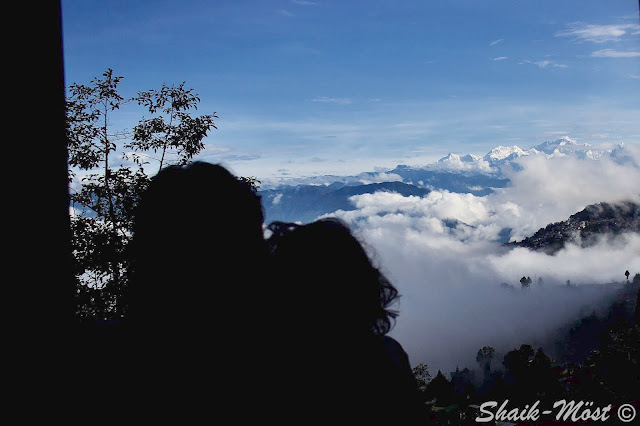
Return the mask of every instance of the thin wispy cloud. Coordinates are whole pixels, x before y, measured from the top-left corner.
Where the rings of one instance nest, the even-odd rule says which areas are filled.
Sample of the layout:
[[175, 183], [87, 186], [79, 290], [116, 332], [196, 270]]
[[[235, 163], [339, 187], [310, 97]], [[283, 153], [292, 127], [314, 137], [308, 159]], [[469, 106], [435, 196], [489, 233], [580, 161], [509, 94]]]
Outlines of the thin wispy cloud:
[[603, 49], [596, 51], [592, 52], [591, 56], [594, 57], [620, 58], [625, 58], [640, 57], [640, 52], [632, 51], [619, 51], [611, 49]]
[[555, 34], [556, 37], [573, 37], [577, 40], [587, 41], [596, 43], [600, 43], [618, 41], [626, 34], [637, 34], [640, 28], [637, 24], [602, 25], [587, 24], [580, 23], [575, 23], [570, 25], [567, 29], [560, 31]]
[[499, 61], [506, 60], [507, 58], [506, 56], [503, 56], [499, 57], [493, 58], [493, 61]]
[[305, 6], [310, 6], [317, 5], [317, 3], [315, 2], [304, 0], [291, 0], [292, 3]]
[[324, 97], [317, 97], [313, 99], [312, 98], [312, 102], [333, 103], [345, 105], [350, 104], [352, 103], [351, 99], [347, 98], [342, 98], [328, 97], [322, 96]]
[[554, 63], [554, 61], [548, 60], [534, 61], [525, 59], [518, 63], [521, 64], [532, 64], [542, 69], [550, 66], [554, 68], [564, 68], [562, 69], [568, 68], [568, 65], [564, 64], [562, 64]]
[[500, 38], [502, 39], [498, 39], [493, 41], [489, 43], [489, 46], [492, 47], [504, 41], [504, 39]]
[[277, 11], [277, 13], [283, 16], [291, 17], [295, 16], [294, 14], [284, 9], [281, 9]]

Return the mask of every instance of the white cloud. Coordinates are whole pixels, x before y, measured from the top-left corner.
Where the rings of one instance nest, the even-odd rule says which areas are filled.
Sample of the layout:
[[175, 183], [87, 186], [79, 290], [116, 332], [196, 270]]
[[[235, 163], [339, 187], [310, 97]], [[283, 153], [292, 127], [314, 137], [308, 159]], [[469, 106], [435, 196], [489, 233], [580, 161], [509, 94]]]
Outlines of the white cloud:
[[293, 4], [294, 3], [299, 5], [308, 6], [317, 5], [317, 3], [315, 2], [304, 0], [291, 0]]
[[[618, 201], [626, 199], [638, 200], [640, 193], [635, 182], [640, 182], [640, 170], [634, 166], [624, 167], [607, 158], [596, 161], [588, 161], [567, 157], [556, 157], [548, 159], [543, 156], [530, 156], [517, 159], [522, 171], [505, 170], [511, 180], [511, 186], [500, 193], [489, 196], [497, 200], [514, 202], [525, 212], [520, 221], [508, 223], [519, 239], [529, 235], [549, 223], [565, 219], [570, 215], [580, 210], [589, 204], [605, 201]], [[629, 147], [625, 149], [633, 158], [640, 159], [638, 154]]]
[[[444, 170], [448, 171], [452, 170], [465, 171], [469, 171], [491, 173], [492, 169], [490, 163], [481, 158], [473, 157], [473, 161], [464, 161], [464, 158], [459, 155], [451, 153], [449, 155], [441, 159], [436, 163], [427, 166], [425, 167], [431, 170]], [[490, 126], [499, 129], [503, 128], [505, 126]]]
[[541, 68], [544, 68], [550, 64], [551, 64], [551, 61], [545, 60], [544, 61], [540, 61], [534, 62], [534, 64]]
[[567, 29], [560, 31], [555, 34], [558, 37], [568, 36], [580, 40], [598, 43], [617, 41], [627, 34], [635, 34], [638, 29], [638, 24], [602, 25], [587, 24], [579, 23], [571, 24]]
[[493, 58], [494, 61], [499, 61], [508, 59], [507, 58], [506, 56], [503, 56], [499, 57]]
[[[351, 197], [356, 210], [334, 213], [352, 226], [363, 240], [380, 266], [403, 295], [399, 304], [400, 316], [392, 333], [408, 351], [412, 363], [426, 362], [430, 367], [452, 372], [456, 365], [474, 367], [473, 356], [479, 347], [490, 344], [500, 350], [526, 343], [541, 342], [545, 334], [564, 321], [570, 321], [584, 304], [592, 310], [608, 291], [608, 286], [583, 287], [579, 292], [568, 292], [562, 284], [568, 279], [575, 284], [606, 283], [616, 280], [622, 281], [622, 271], [640, 268], [640, 235], [622, 235], [613, 242], [601, 241], [595, 246], [584, 249], [570, 245], [553, 256], [522, 249], [508, 250], [496, 241], [502, 229], [508, 227], [518, 239], [531, 235], [546, 224], [566, 219], [589, 204], [630, 199], [640, 203], [640, 193], [636, 185], [640, 180], [640, 169], [632, 163], [621, 165], [607, 159], [590, 161], [564, 157], [529, 156], [518, 159], [519, 171], [507, 169], [512, 185], [493, 194], [481, 197], [444, 191], [433, 191], [424, 197], [404, 196], [394, 193], [365, 194]], [[505, 282], [519, 287], [519, 279], [524, 275], [545, 280], [545, 288], [533, 288], [529, 295], [520, 290], [511, 293], [498, 285]], [[640, 165], [640, 149], [634, 145], [626, 152]]]
[[559, 282], [569, 279], [574, 284], [582, 284], [598, 282], [603, 283], [608, 282], [622, 274], [615, 272], [627, 270], [633, 265], [639, 265], [640, 255], [640, 234], [622, 234], [612, 244], [602, 240], [596, 245], [584, 248], [571, 244], [553, 256], [538, 252], [534, 252], [521, 248], [517, 248], [503, 255], [491, 255], [487, 257], [492, 268], [501, 274], [507, 274], [511, 271], [518, 270], [534, 270], [538, 273]]
[[499, 39], [495, 40], [489, 43], [490, 48], [491, 47], [496, 45], [502, 42], [503, 41], [505, 40], [503, 39]]
[[560, 68], [568, 68], [568, 65], [564, 64], [554, 64], [553, 67]]
[[630, 51], [619, 51], [611, 49], [603, 49], [596, 51], [592, 52], [591, 56], [594, 57], [622, 58], [640, 57], [640, 52]]
[[311, 100], [314, 102], [333, 103], [335, 103], [345, 105], [350, 104], [352, 103], [351, 99], [347, 98], [340, 98], [328, 97], [322, 96], [324, 97], [317, 97]]

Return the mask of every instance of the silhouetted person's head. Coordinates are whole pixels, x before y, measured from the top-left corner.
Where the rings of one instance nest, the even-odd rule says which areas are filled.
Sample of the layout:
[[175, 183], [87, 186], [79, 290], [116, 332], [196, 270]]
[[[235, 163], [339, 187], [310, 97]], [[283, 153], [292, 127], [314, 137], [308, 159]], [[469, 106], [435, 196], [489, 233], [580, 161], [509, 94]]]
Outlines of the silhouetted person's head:
[[173, 166], [163, 169], [153, 178], [147, 190], [142, 194], [139, 206], [136, 211], [132, 249], [133, 258], [132, 279], [129, 288], [129, 310], [127, 316], [130, 323], [152, 327], [219, 325], [223, 320], [232, 325], [236, 319], [228, 318], [232, 310], [242, 321], [245, 310], [250, 310], [252, 305], [250, 298], [257, 294], [257, 273], [262, 271], [267, 250], [263, 235], [263, 213], [259, 197], [254, 188], [234, 176], [221, 166], [200, 162], [196, 162], [186, 166]]
[[285, 317], [310, 331], [341, 334], [385, 334], [390, 330], [392, 318], [397, 314], [387, 308], [398, 296], [397, 290], [373, 264], [362, 245], [352, 234], [347, 226], [337, 219], [323, 219], [307, 225], [299, 225], [275, 222], [268, 226], [273, 233], [269, 240], [273, 253], [273, 274], [287, 303], [283, 308]]

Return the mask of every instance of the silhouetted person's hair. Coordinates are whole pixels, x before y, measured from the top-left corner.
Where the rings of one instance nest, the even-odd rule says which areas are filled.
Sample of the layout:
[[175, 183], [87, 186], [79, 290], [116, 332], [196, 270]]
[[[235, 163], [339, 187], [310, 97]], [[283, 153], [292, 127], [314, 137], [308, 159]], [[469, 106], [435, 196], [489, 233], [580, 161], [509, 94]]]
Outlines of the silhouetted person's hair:
[[[269, 253], [263, 234], [263, 213], [259, 197], [254, 188], [218, 165], [198, 162], [183, 166], [170, 166], [157, 173], [141, 196], [135, 215], [131, 248], [132, 265], [123, 332], [116, 349], [109, 349], [109, 358], [104, 358], [105, 351], [95, 353], [102, 371], [109, 371], [106, 381], [115, 391], [109, 395], [131, 421], [193, 423], [209, 416], [231, 416], [250, 425], [263, 419], [268, 400], [255, 401], [249, 381], [267, 382], [264, 371], [247, 371], [248, 364], [257, 357], [264, 360], [269, 357], [255, 354], [265, 347], [261, 325], [266, 299], [263, 295], [261, 278]], [[108, 386], [102, 381], [95, 386]], [[93, 369], [96, 361], [91, 357]]]
[[[257, 278], [263, 267], [268, 250], [263, 237], [263, 213], [259, 197], [253, 187], [234, 176], [221, 166], [202, 162], [196, 162], [186, 166], [172, 166], [162, 169], [152, 180], [148, 188], [142, 195], [136, 212], [132, 248], [133, 262], [129, 296], [128, 323], [148, 326], [181, 324], [218, 326], [231, 313], [231, 308], [242, 317], [241, 311], [252, 308], [252, 297], [259, 298]], [[255, 287], [257, 292], [247, 291], [248, 286]]]
[[305, 225], [277, 222], [270, 224], [269, 228], [273, 233], [269, 240], [273, 254], [274, 267], [278, 278], [282, 281], [288, 296], [299, 311], [313, 321], [316, 327], [337, 327], [359, 332], [369, 331], [382, 336], [388, 332], [397, 313], [388, 307], [399, 297], [397, 290], [371, 261], [363, 246], [344, 223], [337, 219], [331, 218], [321, 220]]
[[305, 225], [275, 222], [268, 227], [273, 233], [269, 240], [272, 253], [271, 272], [272, 282], [277, 285], [280, 305], [274, 317], [280, 319], [282, 326], [278, 329], [279, 345], [284, 356], [278, 380], [286, 390], [288, 424], [331, 423], [338, 419], [345, 424], [417, 424], [421, 418], [421, 404], [417, 386], [406, 354], [398, 342], [386, 335], [397, 313], [388, 308], [398, 297], [398, 291], [373, 264], [363, 246], [344, 223], [336, 219], [324, 219]]

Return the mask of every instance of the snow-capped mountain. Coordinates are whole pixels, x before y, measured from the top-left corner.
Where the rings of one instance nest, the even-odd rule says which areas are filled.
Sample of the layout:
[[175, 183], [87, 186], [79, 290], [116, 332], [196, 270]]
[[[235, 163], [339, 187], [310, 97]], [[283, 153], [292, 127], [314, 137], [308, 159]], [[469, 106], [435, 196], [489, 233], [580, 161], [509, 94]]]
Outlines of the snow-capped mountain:
[[445, 157], [441, 158], [438, 162], [426, 167], [431, 170], [456, 171], [468, 171], [491, 172], [491, 164], [483, 160], [483, 158], [472, 154], [468, 154], [463, 156], [454, 153], [450, 153]]
[[499, 146], [494, 148], [488, 153], [483, 157], [483, 160], [489, 162], [490, 164], [494, 164], [501, 161], [506, 161], [514, 159], [519, 157], [537, 153], [535, 150], [529, 150], [525, 151], [517, 146], [511, 146], [507, 147]]
[[588, 144], [578, 144], [573, 140], [567, 137], [562, 138], [557, 140], [551, 141], [546, 141], [539, 145], [533, 148], [539, 151], [550, 155], [555, 153], [556, 151], [561, 152], [566, 152], [575, 150], [578, 148], [582, 147], [586, 148], [591, 146]]
[[450, 153], [449, 155], [438, 161], [441, 162], [450, 162], [454, 163], [461, 162], [466, 163], [479, 161], [482, 158], [472, 154], [468, 154], [463, 156], [457, 155], [459, 154]]
[[[338, 182], [347, 186], [396, 181], [420, 185], [421, 180], [428, 189], [438, 189], [438, 185], [432, 185], [427, 182], [437, 179], [437, 174], [460, 174], [469, 176], [482, 174], [502, 178], [501, 166], [510, 164], [518, 159], [529, 156], [542, 156], [546, 158], [565, 157], [571, 157], [584, 160], [599, 160], [605, 158], [610, 158], [618, 163], [632, 162], [636, 167], [640, 166], [622, 143], [617, 145], [610, 144], [602, 146], [594, 146], [587, 143], [578, 143], [567, 136], [556, 140], [547, 141], [524, 150], [518, 146], [497, 146], [483, 156], [471, 154], [450, 153], [434, 163], [422, 166], [412, 166], [400, 165], [392, 170], [365, 172], [349, 176], [325, 175], [302, 177], [292, 177], [272, 179], [261, 179], [263, 189], [276, 189], [280, 187], [303, 185], [317, 185], [326, 186]], [[442, 188], [458, 192], [459, 188], [452, 189]], [[421, 175], [429, 175], [425, 178]]]
[[580, 144], [565, 137], [551, 141], [547, 141], [525, 150], [517, 146], [497, 146], [482, 157], [476, 155], [451, 153], [434, 163], [422, 167], [399, 165], [395, 169], [372, 172], [365, 172], [351, 176], [328, 176], [300, 177], [286, 181], [264, 182], [260, 191], [262, 196], [266, 215], [269, 220], [306, 221], [339, 208], [345, 210], [353, 208], [348, 199], [353, 195], [383, 191], [400, 192], [404, 194], [421, 196], [426, 192], [438, 190], [484, 196], [509, 185], [510, 179], [502, 173], [502, 166], [509, 165], [518, 170], [517, 160], [529, 156], [539, 156], [549, 159], [560, 157], [571, 157], [586, 161], [591, 161], [609, 158], [620, 164], [630, 164], [639, 168], [638, 153], [634, 150], [630, 150], [623, 145], [593, 146], [589, 144]]
[[521, 157], [536, 155], [543, 155], [547, 158], [571, 156], [579, 159], [592, 160], [598, 160], [608, 156], [621, 158], [622, 143], [613, 149], [606, 147], [595, 147], [587, 143], [580, 144], [566, 136], [557, 140], [547, 141], [525, 150], [517, 146], [499, 146], [494, 148], [482, 157], [471, 155], [462, 156], [458, 154], [451, 153], [441, 159], [434, 165], [428, 167], [441, 170], [445, 167], [455, 170], [495, 171], [496, 167], [506, 164]]

